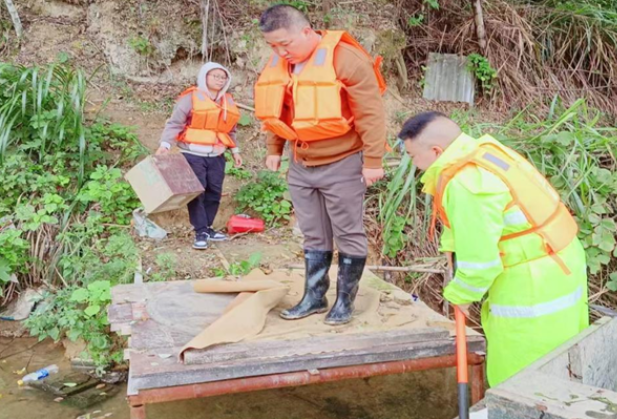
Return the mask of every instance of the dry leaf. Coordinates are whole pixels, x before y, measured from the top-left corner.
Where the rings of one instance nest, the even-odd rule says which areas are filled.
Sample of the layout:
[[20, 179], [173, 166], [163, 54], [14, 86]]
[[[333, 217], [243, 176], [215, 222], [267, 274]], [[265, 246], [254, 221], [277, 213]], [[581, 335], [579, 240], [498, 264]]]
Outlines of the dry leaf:
[[102, 383], [98, 385], [97, 384], [96, 389], [100, 389], [105, 388], [106, 384]]
[[26, 368], [25, 367], [20, 370], [15, 370], [12, 372], [16, 375], [22, 375], [26, 372]]

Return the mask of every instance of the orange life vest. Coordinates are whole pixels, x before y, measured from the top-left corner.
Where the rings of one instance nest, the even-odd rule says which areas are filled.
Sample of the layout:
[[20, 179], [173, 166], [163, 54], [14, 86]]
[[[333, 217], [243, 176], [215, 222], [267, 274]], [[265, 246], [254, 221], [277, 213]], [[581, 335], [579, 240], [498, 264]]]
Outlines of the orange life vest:
[[574, 240], [578, 231], [577, 223], [567, 208], [562, 202], [560, 196], [541, 173], [528, 161], [521, 155], [487, 136], [479, 141], [479, 146], [471, 153], [457, 160], [442, 170], [439, 177], [433, 205], [433, 228], [435, 223], [435, 217], [439, 216], [442, 222], [446, 227], [450, 227], [442, 202], [445, 189], [448, 183], [460, 170], [469, 165], [475, 165], [483, 168], [498, 176], [507, 186], [513, 199], [507, 208], [517, 205], [524, 214], [531, 225], [530, 229], [502, 236], [501, 241], [508, 240], [528, 234], [536, 234], [543, 238], [547, 254], [555, 258], [564, 269], [565, 265], [556, 257], [556, 253], [562, 250]]
[[[290, 74], [291, 66], [287, 61], [276, 54], [272, 55], [267, 65], [260, 75], [255, 86], [255, 99], [256, 117], [262, 121], [262, 128], [290, 141], [299, 140], [304, 143], [338, 137], [350, 131], [353, 126], [353, 118], [348, 119], [343, 115], [341, 95], [344, 85], [337, 77], [334, 66], [334, 50], [341, 41], [351, 45], [373, 60], [369, 54], [351, 35], [343, 31], [325, 31], [319, 44], [300, 72], [296, 74]], [[293, 104], [293, 114], [290, 121], [281, 120], [287, 89], [291, 89]], [[382, 94], [385, 90], [385, 81], [379, 70], [382, 59], [378, 56], [373, 62], [374, 72]]]
[[212, 145], [221, 144], [229, 148], [237, 147], [229, 134], [237, 123], [240, 117], [240, 113], [231, 95], [227, 93], [223, 96], [221, 105], [217, 104], [206, 95], [195, 87], [192, 87], [181, 93], [180, 98], [188, 94], [192, 94], [192, 115], [190, 123], [182, 133], [180, 133], [177, 140], [181, 142], [200, 145]]

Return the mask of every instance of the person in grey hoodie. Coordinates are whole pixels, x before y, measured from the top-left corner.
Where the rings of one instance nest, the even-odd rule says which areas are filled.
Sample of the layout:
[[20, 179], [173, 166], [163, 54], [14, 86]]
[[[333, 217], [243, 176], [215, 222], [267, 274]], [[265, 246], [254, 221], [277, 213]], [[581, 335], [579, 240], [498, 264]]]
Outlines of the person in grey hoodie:
[[231, 95], [227, 91], [231, 82], [231, 75], [228, 69], [217, 63], [209, 62], [201, 67], [197, 80], [197, 86], [187, 89], [178, 99], [171, 116], [167, 121], [160, 140], [160, 146], [156, 152], [157, 156], [168, 152], [176, 144], [206, 190], [188, 204], [190, 221], [195, 231], [194, 249], [207, 249], [209, 240], [218, 241], [227, 239], [225, 235], [212, 229], [212, 225], [219, 207], [222, 194], [222, 188], [225, 175], [225, 151], [230, 148], [236, 168], [242, 165], [242, 159], [236, 141], [236, 125], [240, 115]]

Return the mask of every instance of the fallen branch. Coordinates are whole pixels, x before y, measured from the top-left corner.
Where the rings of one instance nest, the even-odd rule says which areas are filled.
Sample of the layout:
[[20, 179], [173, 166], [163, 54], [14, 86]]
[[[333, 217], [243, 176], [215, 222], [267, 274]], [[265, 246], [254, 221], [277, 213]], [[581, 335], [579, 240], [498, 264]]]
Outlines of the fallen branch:
[[386, 94], [390, 94], [391, 96], [405, 107], [409, 109], [414, 109], [408, 105], [401, 97], [401, 96], [396, 93], [391, 89], [387, 89], [386, 92]]
[[21, 38], [23, 34], [23, 29], [19, 15], [15, 6], [12, 0], [4, 0], [7, 8], [10, 15], [18, 38]]
[[213, 246], [213, 248], [214, 252], [227, 272], [230, 272], [230, 265], [228, 261], [223, 254], [219, 248], [215, 246]]
[[[381, 272], [412, 272], [429, 273], [444, 274], [446, 271], [443, 269], [433, 268], [429, 268], [421, 266], [398, 267], [394, 266], [387, 266], [367, 265], [364, 269]], [[289, 269], [303, 269], [305, 265], [296, 264], [286, 266]]]
[[251, 107], [250, 106], [241, 104], [236, 102], [236, 106], [239, 108], [247, 110], [253, 112], [255, 112], [255, 108]]

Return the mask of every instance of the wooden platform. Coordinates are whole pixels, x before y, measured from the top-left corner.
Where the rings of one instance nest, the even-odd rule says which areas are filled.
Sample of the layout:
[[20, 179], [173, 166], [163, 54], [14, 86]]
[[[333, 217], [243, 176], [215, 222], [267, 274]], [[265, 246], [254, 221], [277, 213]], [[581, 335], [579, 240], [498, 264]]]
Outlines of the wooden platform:
[[[455, 345], [452, 336], [452, 322], [432, 311], [424, 304], [411, 302], [411, 296], [407, 296], [412, 307], [419, 315], [430, 317], [434, 326], [362, 333], [344, 334], [333, 333], [291, 340], [256, 340], [223, 345], [202, 351], [186, 352], [184, 364], [177, 359], [180, 348], [217, 318], [236, 295], [200, 294], [194, 292], [190, 281], [123, 285], [112, 288], [112, 304], [109, 309], [109, 318], [113, 331], [130, 336], [126, 357], [130, 362], [128, 393], [133, 418], [145, 417], [143, 404], [234, 392], [305, 384], [348, 378], [454, 366]], [[472, 356], [470, 362], [479, 365], [480, 371], [475, 374], [480, 382], [485, 341], [482, 337], [472, 332], [468, 338], [469, 352], [481, 355]], [[363, 283], [369, 283], [381, 290], [391, 287], [368, 271], [363, 278]], [[288, 377], [287, 381], [254, 381], [274, 377]], [[246, 378], [255, 377], [250, 386]], [[405, 293], [396, 288], [399, 297]]]

